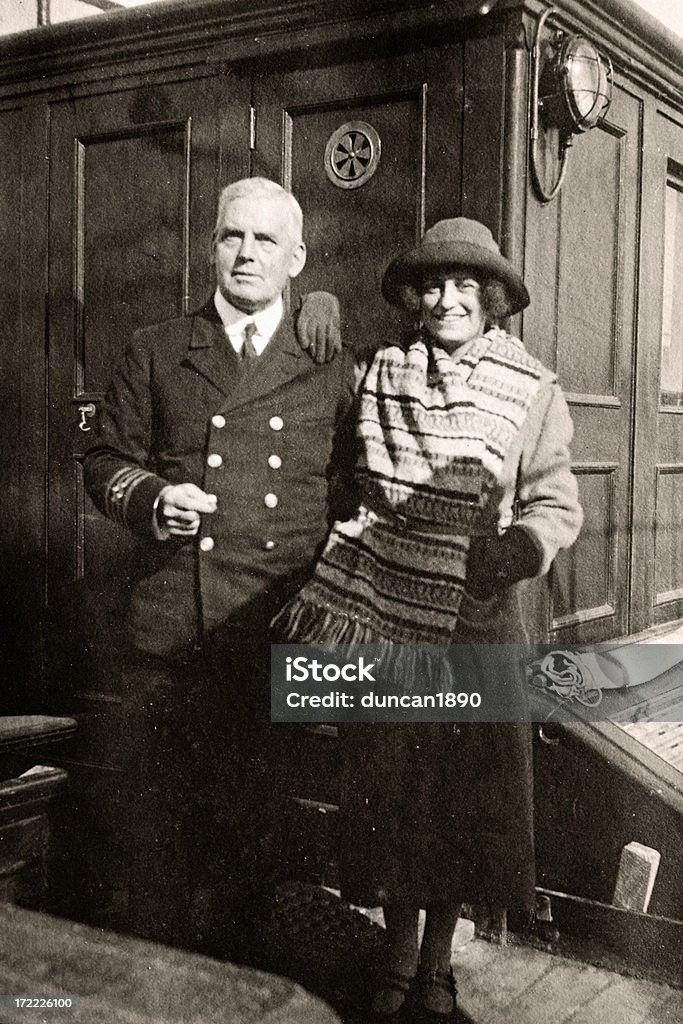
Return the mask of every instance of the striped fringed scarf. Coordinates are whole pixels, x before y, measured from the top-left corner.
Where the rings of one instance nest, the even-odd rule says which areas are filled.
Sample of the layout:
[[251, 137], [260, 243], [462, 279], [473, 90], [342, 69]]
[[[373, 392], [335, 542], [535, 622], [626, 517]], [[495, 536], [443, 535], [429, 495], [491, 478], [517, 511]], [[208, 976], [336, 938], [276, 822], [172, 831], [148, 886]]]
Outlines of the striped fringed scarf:
[[526, 416], [539, 387], [542, 367], [517, 340], [496, 328], [474, 342], [455, 360], [439, 347], [428, 348], [420, 334], [408, 348], [390, 347], [379, 352], [363, 384], [358, 429], [363, 449], [358, 469], [364, 501], [354, 519], [335, 525], [312, 578], [274, 621], [276, 636], [290, 642], [335, 644], [360, 643], [436, 644], [449, 642], [457, 622], [471, 534], [497, 532], [497, 510], [487, 506], [505, 457]]

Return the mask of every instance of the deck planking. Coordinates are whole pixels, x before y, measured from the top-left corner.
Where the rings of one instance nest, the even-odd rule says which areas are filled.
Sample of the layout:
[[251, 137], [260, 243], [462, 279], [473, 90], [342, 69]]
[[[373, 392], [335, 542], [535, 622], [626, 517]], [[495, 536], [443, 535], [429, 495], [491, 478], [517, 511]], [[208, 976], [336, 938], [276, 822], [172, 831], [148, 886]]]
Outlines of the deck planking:
[[479, 1024], [681, 1024], [683, 1020], [683, 993], [666, 985], [624, 977], [612, 972], [523, 946], [498, 946], [476, 939], [455, 955], [454, 964], [459, 994], [458, 1004]]

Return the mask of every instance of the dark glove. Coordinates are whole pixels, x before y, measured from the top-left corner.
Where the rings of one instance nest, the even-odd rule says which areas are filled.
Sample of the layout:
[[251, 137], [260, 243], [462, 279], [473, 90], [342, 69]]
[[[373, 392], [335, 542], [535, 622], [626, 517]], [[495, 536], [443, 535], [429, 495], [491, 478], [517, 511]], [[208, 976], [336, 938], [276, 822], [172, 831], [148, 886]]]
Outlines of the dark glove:
[[520, 526], [512, 526], [501, 535], [493, 537], [474, 537], [471, 542], [468, 557], [465, 589], [468, 594], [477, 600], [487, 600], [522, 579], [536, 576], [541, 568], [541, 555], [529, 532]]
[[340, 311], [339, 302], [336, 296], [323, 290], [306, 294], [302, 298], [296, 324], [297, 337], [300, 345], [316, 363], [321, 364], [331, 361], [337, 353], [341, 351], [342, 345], [340, 326]]

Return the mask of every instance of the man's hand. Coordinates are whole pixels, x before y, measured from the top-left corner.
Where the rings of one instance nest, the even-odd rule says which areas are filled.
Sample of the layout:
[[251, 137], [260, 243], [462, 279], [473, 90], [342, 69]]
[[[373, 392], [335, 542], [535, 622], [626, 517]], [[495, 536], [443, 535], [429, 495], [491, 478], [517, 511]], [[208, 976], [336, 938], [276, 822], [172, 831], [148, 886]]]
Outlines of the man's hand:
[[340, 326], [340, 309], [338, 299], [331, 293], [320, 291], [309, 293], [303, 296], [296, 324], [297, 337], [302, 348], [308, 352], [316, 363], [321, 364], [331, 361], [337, 353], [341, 351], [342, 345]]
[[159, 497], [157, 508], [157, 523], [162, 532], [177, 536], [195, 536], [199, 529], [201, 515], [215, 513], [217, 506], [217, 496], [208, 494], [191, 482], [175, 485], [169, 485], [163, 489]]

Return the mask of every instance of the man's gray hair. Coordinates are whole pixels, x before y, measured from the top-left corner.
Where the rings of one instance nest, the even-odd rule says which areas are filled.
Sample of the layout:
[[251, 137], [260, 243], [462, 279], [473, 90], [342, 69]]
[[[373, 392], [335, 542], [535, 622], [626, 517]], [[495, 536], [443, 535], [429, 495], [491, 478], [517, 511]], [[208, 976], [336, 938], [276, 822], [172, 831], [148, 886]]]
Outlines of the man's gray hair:
[[292, 229], [296, 241], [301, 241], [303, 229], [303, 214], [299, 203], [291, 193], [272, 180], [261, 177], [253, 177], [239, 180], [223, 188], [219, 195], [216, 224], [213, 237], [214, 242], [226, 208], [234, 200], [246, 198], [276, 199], [285, 203], [289, 211]]

